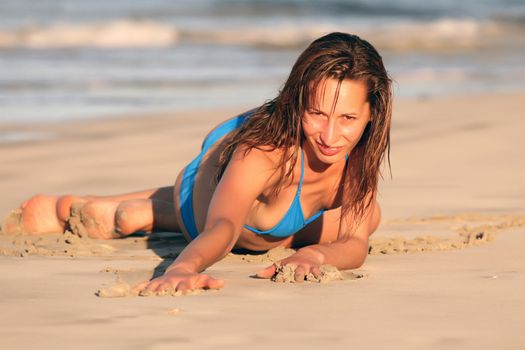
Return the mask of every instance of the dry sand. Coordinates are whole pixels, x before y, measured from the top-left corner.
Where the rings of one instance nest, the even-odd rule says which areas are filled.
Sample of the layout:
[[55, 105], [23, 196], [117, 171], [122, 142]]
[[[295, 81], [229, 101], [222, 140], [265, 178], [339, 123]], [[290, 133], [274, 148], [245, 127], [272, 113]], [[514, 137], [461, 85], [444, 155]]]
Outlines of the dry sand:
[[[372, 238], [369, 257], [362, 269], [342, 272], [341, 278], [329, 283], [277, 283], [252, 277], [256, 271], [292, 253], [284, 249], [258, 255], [231, 254], [207, 272], [226, 281], [224, 290], [199, 292], [194, 295], [154, 298], [130, 297], [130, 286], [160, 273], [185, 245], [181, 234], [161, 233], [149, 237], [138, 235], [121, 240], [101, 241], [81, 238], [74, 234], [38, 236], [0, 235], [1, 310], [0, 329], [2, 348], [142, 348], [160, 349], [169, 348], [266, 348], [271, 345], [294, 348], [336, 347], [430, 349], [524, 349], [525, 279], [525, 163], [521, 160], [525, 149], [524, 94], [471, 96], [398, 102], [395, 108], [391, 153], [393, 177], [385, 176], [380, 197], [385, 221]], [[203, 135], [216, 123], [234, 112], [223, 111], [194, 114], [158, 115], [145, 118], [124, 118], [57, 125], [0, 125], [0, 131], [40, 131], [55, 135], [56, 139], [0, 145], [0, 215], [4, 215], [33, 193], [109, 194], [171, 184], [178, 170], [196, 153]]]

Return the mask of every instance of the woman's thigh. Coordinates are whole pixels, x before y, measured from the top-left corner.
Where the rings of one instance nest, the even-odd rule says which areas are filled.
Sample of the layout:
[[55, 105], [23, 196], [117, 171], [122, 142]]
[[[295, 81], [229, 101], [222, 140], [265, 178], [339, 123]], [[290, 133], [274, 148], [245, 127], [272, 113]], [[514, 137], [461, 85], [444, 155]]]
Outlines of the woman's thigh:
[[182, 219], [180, 200], [180, 191], [182, 180], [183, 175], [186, 168], [183, 168], [179, 173], [176, 179], [175, 183], [173, 187], [172, 196], [174, 207], [175, 216], [180, 230], [183, 234], [188, 243], [192, 240], [186, 229], [184, 225], [184, 221]]

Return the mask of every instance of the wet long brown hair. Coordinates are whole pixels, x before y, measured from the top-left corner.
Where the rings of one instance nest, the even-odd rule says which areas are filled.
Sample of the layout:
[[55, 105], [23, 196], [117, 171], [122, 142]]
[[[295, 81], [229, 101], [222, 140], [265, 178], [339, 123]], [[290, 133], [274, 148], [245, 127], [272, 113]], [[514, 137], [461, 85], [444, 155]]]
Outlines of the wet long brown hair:
[[284, 150], [276, 169], [280, 174], [279, 180], [272, 189], [271, 194], [276, 196], [285, 185], [293, 179], [292, 175], [304, 137], [302, 130], [301, 120], [304, 113], [314, 100], [321, 81], [328, 79], [337, 79], [340, 85], [345, 78], [364, 82], [368, 88], [368, 101], [370, 105], [371, 118], [359, 142], [351, 152], [346, 168], [344, 177], [341, 219], [352, 218], [348, 225], [353, 229], [361, 222], [377, 191], [380, 169], [385, 153], [389, 154], [390, 144], [390, 125], [392, 109], [392, 101], [391, 80], [383, 64], [381, 56], [371, 44], [355, 35], [335, 32], [314, 40], [299, 57], [294, 65], [286, 82], [276, 98], [267, 102], [258, 108], [239, 129], [230, 136], [220, 156], [217, 180], [221, 177], [234, 151], [241, 145], [247, 154], [252, 148], [271, 150], [279, 149]]

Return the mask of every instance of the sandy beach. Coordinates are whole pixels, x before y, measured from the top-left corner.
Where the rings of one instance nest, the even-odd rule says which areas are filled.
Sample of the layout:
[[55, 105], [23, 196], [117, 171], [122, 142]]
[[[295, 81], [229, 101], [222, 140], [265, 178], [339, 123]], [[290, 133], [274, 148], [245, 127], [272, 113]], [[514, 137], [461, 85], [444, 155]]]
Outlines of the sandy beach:
[[[56, 234], [43, 237], [0, 235], [1, 310], [0, 337], [3, 349], [55, 348], [96, 349], [267, 348], [271, 346], [308, 349], [323, 347], [384, 349], [523, 349], [525, 318], [525, 182], [524, 93], [507, 93], [395, 100], [392, 130], [392, 179], [386, 166], [379, 196], [384, 221], [372, 238], [370, 254], [362, 268], [343, 272], [342, 279], [326, 283], [277, 283], [251, 277], [256, 271], [289, 252], [278, 251], [260, 255], [230, 255], [207, 271], [212, 275], [225, 280], [225, 289], [184, 296], [144, 297], [100, 297], [101, 291], [126, 294], [126, 287], [157, 273], [185, 246], [180, 233], [162, 233], [149, 237], [139, 235], [115, 241], [96, 241]], [[111, 194], [172, 184], [179, 170], [196, 154], [204, 135], [217, 123], [250, 107], [244, 106], [236, 109], [143, 115], [56, 124], [0, 124], [0, 133], [24, 135], [39, 132], [41, 139], [0, 144], [0, 216], [4, 216], [33, 194]]]

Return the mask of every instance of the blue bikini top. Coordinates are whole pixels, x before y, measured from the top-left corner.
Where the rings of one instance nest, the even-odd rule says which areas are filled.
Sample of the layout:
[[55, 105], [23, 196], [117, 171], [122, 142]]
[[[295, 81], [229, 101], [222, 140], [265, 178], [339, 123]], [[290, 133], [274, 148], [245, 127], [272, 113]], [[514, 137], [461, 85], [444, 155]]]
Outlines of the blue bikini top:
[[305, 221], [305, 219], [300, 201], [300, 197], [304, 175], [304, 152], [302, 149], [301, 158], [301, 175], [296, 194], [290, 207], [282, 219], [272, 228], [268, 230], [262, 231], [247, 225], [243, 225], [247, 229], [258, 234], [275, 236], [276, 237], [286, 237], [291, 236], [323, 214], [325, 210], [323, 209]]
[[[191, 237], [195, 238], [198, 234], [197, 226], [196, 228], [192, 202], [195, 179], [201, 160], [209, 149], [221, 138], [225, 135], [241, 126], [245, 120], [252, 114], [248, 112], [222, 124], [210, 133], [203, 142], [201, 152], [186, 168], [184, 172], [180, 188], [180, 207], [182, 219], [187, 230]], [[300, 196], [304, 175], [304, 151], [302, 151], [301, 158], [301, 174], [297, 192], [291, 205], [287, 212], [278, 224], [270, 230], [262, 231], [244, 224], [247, 229], [258, 234], [275, 236], [276, 237], [287, 237], [292, 235], [323, 214], [324, 210], [322, 210], [307, 220], [304, 217], [300, 201]]]

